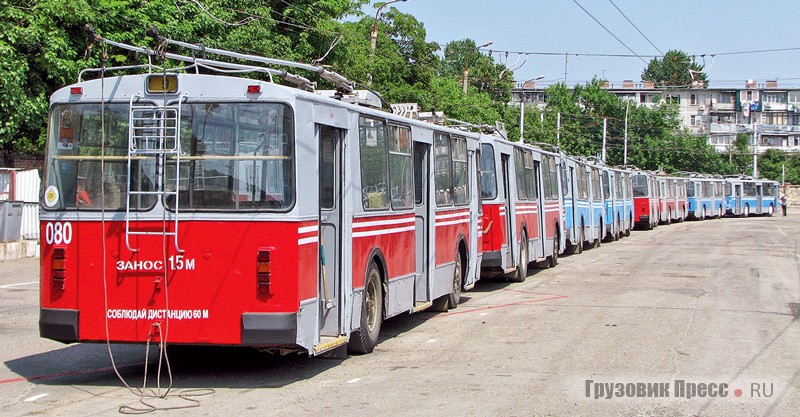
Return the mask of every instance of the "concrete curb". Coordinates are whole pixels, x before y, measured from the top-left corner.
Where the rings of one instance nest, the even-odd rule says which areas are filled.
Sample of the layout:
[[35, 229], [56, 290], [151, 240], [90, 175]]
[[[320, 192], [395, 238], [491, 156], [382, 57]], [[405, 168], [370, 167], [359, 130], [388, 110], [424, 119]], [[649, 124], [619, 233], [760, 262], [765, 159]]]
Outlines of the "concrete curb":
[[3, 261], [17, 259], [39, 257], [40, 255], [40, 249], [39, 242], [35, 240], [25, 240], [21, 241], [4, 243], [0, 243], [0, 261]]

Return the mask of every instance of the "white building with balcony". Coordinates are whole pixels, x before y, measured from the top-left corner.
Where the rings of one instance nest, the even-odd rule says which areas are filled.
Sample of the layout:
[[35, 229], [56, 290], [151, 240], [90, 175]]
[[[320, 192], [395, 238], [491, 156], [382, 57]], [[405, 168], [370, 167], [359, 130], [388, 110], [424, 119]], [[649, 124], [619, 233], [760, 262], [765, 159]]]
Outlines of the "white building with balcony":
[[[619, 97], [641, 105], [650, 106], [663, 100], [678, 103], [682, 126], [696, 134], [706, 135], [717, 151], [726, 152], [740, 132], [751, 136], [750, 145], [755, 144], [761, 153], [769, 149], [778, 149], [788, 152], [800, 152], [800, 88], [781, 89], [776, 81], [757, 82], [748, 80], [742, 88], [656, 88], [654, 83], [644, 81], [637, 83], [627, 79], [620, 87], [606, 83], [605, 88]], [[512, 91], [514, 103], [518, 103], [523, 100], [540, 108], [546, 107], [545, 89], [529, 83], [523, 85], [519, 83]]]

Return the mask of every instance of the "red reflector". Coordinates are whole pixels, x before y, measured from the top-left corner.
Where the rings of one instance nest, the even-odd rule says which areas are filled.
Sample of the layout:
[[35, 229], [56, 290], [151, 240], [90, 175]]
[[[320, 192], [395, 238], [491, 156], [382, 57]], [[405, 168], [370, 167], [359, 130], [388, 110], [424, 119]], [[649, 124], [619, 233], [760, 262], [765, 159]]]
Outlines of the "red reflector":
[[259, 85], [249, 85], [247, 88], [247, 92], [250, 93], [261, 93], [261, 86]]
[[52, 262], [52, 269], [56, 271], [64, 271], [65, 269], [65, 260], [61, 259], [54, 259]]
[[268, 294], [270, 291], [271, 271], [270, 258], [270, 250], [265, 250], [263, 249], [258, 251], [257, 257], [256, 272], [257, 294]]
[[65, 248], [61, 247], [58, 247], [53, 249], [53, 259], [65, 259]]
[[65, 290], [65, 271], [53, 271], [51, 283], [51, 288], [55, 290]]
[[83, 88], [81, 87], [71, 87], [70, 90], [70, 94], [83, 94]]

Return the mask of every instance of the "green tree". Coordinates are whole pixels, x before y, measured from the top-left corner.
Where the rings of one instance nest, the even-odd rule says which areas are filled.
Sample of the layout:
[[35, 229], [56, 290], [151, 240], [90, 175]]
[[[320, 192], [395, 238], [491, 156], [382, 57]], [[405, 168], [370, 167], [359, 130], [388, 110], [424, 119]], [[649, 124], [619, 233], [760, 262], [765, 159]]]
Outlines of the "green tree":
[[675, 50], [670, 50], [661, 59], [653, 58], [646, 67], [641, 76], [642, 80], [655, 82], [658, 87], [692, 87], [699, 85], [705, 88], [708, 84], [707, 76], [703, 71], [703, 66], [696, 63], [683, 51]]
[[[206, 0], [201, 4], [184, 0], [150, 0], [146, 2], [135, 0], [41, 0], [34, 2], [23, 0], [6, 0], [0, 7], [0, 77], [4, 99], [0, 104], [0, 145], [5, 165], [11, 165], [14, 152], [41, 151], [44, 143], [48, 98], [55, 90], [75, 81], [81, 68], [100, 66], [100, 52], [85, 58], [86, 38], [82, 28], [88, 23], [93, 24], [99, 34], [110, 39], [137, 45], [147, 45], [150, 41], [144, 31], [155, 24], [165, 36], [216, 47], [292, 60], [308, 61], [323, 56], [334, 39], [341, 36], [339, 19], [347, 15], [360, 13], [359, 8], [369, 0], [297, 0], [290, 2], [279, 0]], [[99, 45], [94, 49], [102, 49], [108, 53], [108, 65], [142, 63], [144, 57]]]

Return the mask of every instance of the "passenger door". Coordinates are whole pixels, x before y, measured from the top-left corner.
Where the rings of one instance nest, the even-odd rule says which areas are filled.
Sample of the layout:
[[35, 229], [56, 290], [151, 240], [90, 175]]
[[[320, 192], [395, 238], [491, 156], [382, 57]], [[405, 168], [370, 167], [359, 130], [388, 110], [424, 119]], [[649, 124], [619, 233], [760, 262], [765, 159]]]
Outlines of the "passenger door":
[[339, 336], [343, 331], [341, 322], [343, 301], [341, 296], [342, 268], [341, 264], [342, 252], [342, 189], [344, 171], [342, 165], [342, 142], [345, 135], [345, 130], [323, 125], [317, 125], [317, 133], [319, 140], [319, 252], [319, 291], [320, 336]]

